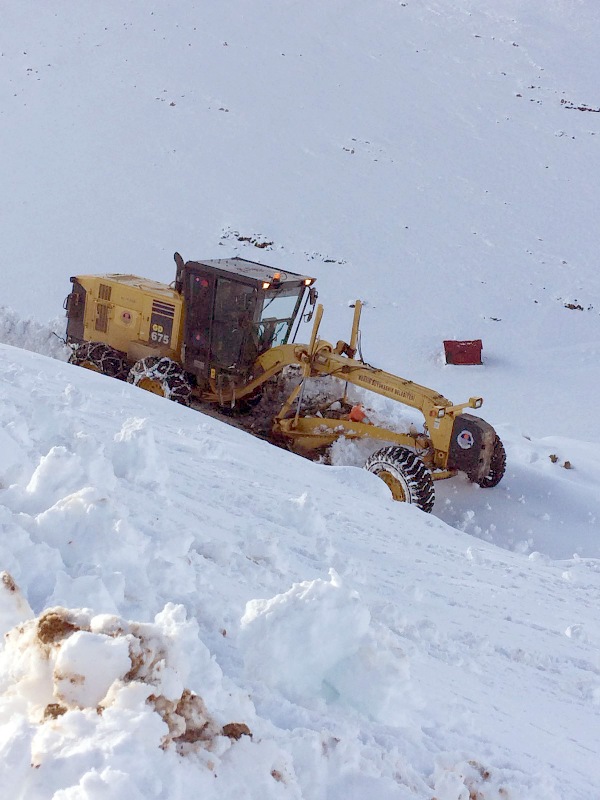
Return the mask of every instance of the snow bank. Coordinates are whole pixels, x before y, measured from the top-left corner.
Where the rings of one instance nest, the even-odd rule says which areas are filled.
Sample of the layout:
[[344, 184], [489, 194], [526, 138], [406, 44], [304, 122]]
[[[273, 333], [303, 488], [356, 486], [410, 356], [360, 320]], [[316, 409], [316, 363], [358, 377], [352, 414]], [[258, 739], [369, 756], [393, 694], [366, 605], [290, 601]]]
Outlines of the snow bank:
[[68, 360], [70, 349], [65, 345], [66, 321], [64, 317], [57, 317], [46, 325], [33, 317], [25, 318], [13, 309], [0, 305], [0, 342], [34, 352], [50, 356], [64, 361]]
[[[459, 800], [475, 790], [485, 800], [503, 797], [582, 799], [596, 783], [597, 766], [591, 762], [598, 704], [596, 607], [600, 591], [596, 561], [579, 557], [556, 562], [543, 553], [503, 550], [404, 504], [393, 504], [382, 481], [360, 469], [313, 464], [191, 410], [97, 374], [1, 345], [5, 368], [0, 381], [0, 428], [9, 447], [0, 493], [1, 543], [0, 632], [9, 634], [0, 653], [0, 750], [8, 796], [24, 792], [29, 800], [98, 800], [102, 797], [240, 796], [308, 800], [441, 798]], [[595, 485], [577, 467], [590, 462], [591, 450], [566, 441], [538, 442], [509, 430], [505, 436], [519, 482], [529, 478], [528, 498], [548, 486], [568, 488], [591, 502]], [[440, 509], [472, 509], [472, 527], [493, 513], [499, 528], [510, 510], [520, 525], [530, 504], [514, 499], [513, 474], [507, 475], [508, 492], [486, 492], [455, 482]], [[574, 461], [571, 471], [545, 457], [548, 449]], [[194, 737], [206, 721], [211, 741]], [[558, 516], [567, 510], [556, 504], [546, 512]]]
[[[5, 756], [0, 763], [0, 779], [7, 796], [17, 797], [25, 784], [28, 798], [97, 798], [109, 791], [112, 798], [180, 796], [179, 791], [200, 792], [206, 797], [221, 797], [258, 774], [264, 797], [280, 797], [287, 757], [272, 745], [253, 741], [252, 731], [244, 721], [222, 718], [221, 707], [231, 704], [231, 687], [225, 687], [221, 672], [198, 637], [197, 624], [186, 620], [184, 608], [170, 604], [150, 623], [137, 623], [80, 609], [52, 608], [8, 631], [0, 658], [0, 752]], [[186, 686], [192, 672], [202, 675], [203, 696]], [[183, 769], [179, 759], [193, 759], [194, 769]]]

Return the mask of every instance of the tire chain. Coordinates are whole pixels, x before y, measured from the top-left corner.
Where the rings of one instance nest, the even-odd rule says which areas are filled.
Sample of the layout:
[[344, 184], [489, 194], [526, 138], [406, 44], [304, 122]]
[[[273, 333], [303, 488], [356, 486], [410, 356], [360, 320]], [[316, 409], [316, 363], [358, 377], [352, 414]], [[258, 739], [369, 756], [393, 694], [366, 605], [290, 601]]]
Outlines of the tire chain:
[[144, 378], [159, 382], [166, 398], [184, 405], [189, 405], [191, 396], [192, 388], [184, 370], [174, 361], [168, 357], [154, 356], [149, 356], [137, 362], [131, 369], [127, 377], [127, 382], [137, 385]]
[[84, 366], [88, 364], [95, 366], [103, 374], [121, 380], [125, 380], [128, 373], [128, 366], [125, 358], [115, 349], [101, 342], [84, 342], [75, 349], [69, 359], [70, 363], [80, 366]]

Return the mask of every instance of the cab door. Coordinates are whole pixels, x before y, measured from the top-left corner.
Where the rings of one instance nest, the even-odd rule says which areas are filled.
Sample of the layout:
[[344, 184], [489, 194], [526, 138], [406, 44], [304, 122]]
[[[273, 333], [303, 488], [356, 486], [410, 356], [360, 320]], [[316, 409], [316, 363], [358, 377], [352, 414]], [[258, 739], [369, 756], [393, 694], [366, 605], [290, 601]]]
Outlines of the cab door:
[[191, 268], [185, 276], [184, 283], [185, 322], [184, 327], [184, 365], [187, 370], [199, 377], [208, 377], [210, 365], [210, 352], [215, 289], [215, 275]]
[[211, 361], [219, 371], [223, 371], [233, 374], [244, 374], [251, 368], [257, 354], [256, 347], [251, 354], [246, 345], [251, 342], [254, 329], [254, 315], [257, 303], [257, 289], [253, 286], [223, 277], [218, 277], [216, 287], [211, 348]]

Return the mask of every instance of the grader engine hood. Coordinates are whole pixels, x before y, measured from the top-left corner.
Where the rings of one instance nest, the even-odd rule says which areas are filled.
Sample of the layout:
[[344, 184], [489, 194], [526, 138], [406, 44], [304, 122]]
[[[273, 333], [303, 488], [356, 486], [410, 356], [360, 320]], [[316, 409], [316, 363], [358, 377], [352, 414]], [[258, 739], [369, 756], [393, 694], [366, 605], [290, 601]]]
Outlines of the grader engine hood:
[[464, 412], [455, 419], [452, 432], [447, 465], [447, 469], [465, 472], [471, 481], [476, 482], [487, 475], [490, 469], [491, 460], [494, 448], [495, 434], [494, 428], [486, 422], [478, 417]]

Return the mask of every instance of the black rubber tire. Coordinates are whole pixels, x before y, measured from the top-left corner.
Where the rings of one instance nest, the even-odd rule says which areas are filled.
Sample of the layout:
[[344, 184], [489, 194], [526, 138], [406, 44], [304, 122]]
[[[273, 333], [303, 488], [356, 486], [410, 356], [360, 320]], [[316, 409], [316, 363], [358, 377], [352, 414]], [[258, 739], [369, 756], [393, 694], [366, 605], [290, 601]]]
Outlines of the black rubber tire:
[[488, 474], [476, 483], [483, 488], [491, 488], [496, 486], [501, 480], [505, 473], [506, 465], [506, 455], [504, 446], [500, 438], [496, 434], [494, 442], [493, 451]]
[[432, 511], [435, 500], [435, 494], [433, 481], [431, 473], [420, 458], [409, 449], [401, 446], [388, 446], [377, 451], [367, 459], [365, 466], [367, 470], [379, 476], [389, 487], [395, 499], [401, 501], [417, 505], [420, 509], [428, 513]]
[[74, 349], [69, 359], [70, 363], [89, 369], [120, 380], [126, 380], [129, 368], [124, 354], [104, 343], [98, 342], [83, 342]]
[[178, 363], [165, 356], [149, 356], [135, 363], [129, 372], [126, 380], [132, 384], [149, 390], [166, 398], [184, 405], [189, 405], [192, 392], [192, 386], [186, 373]]

